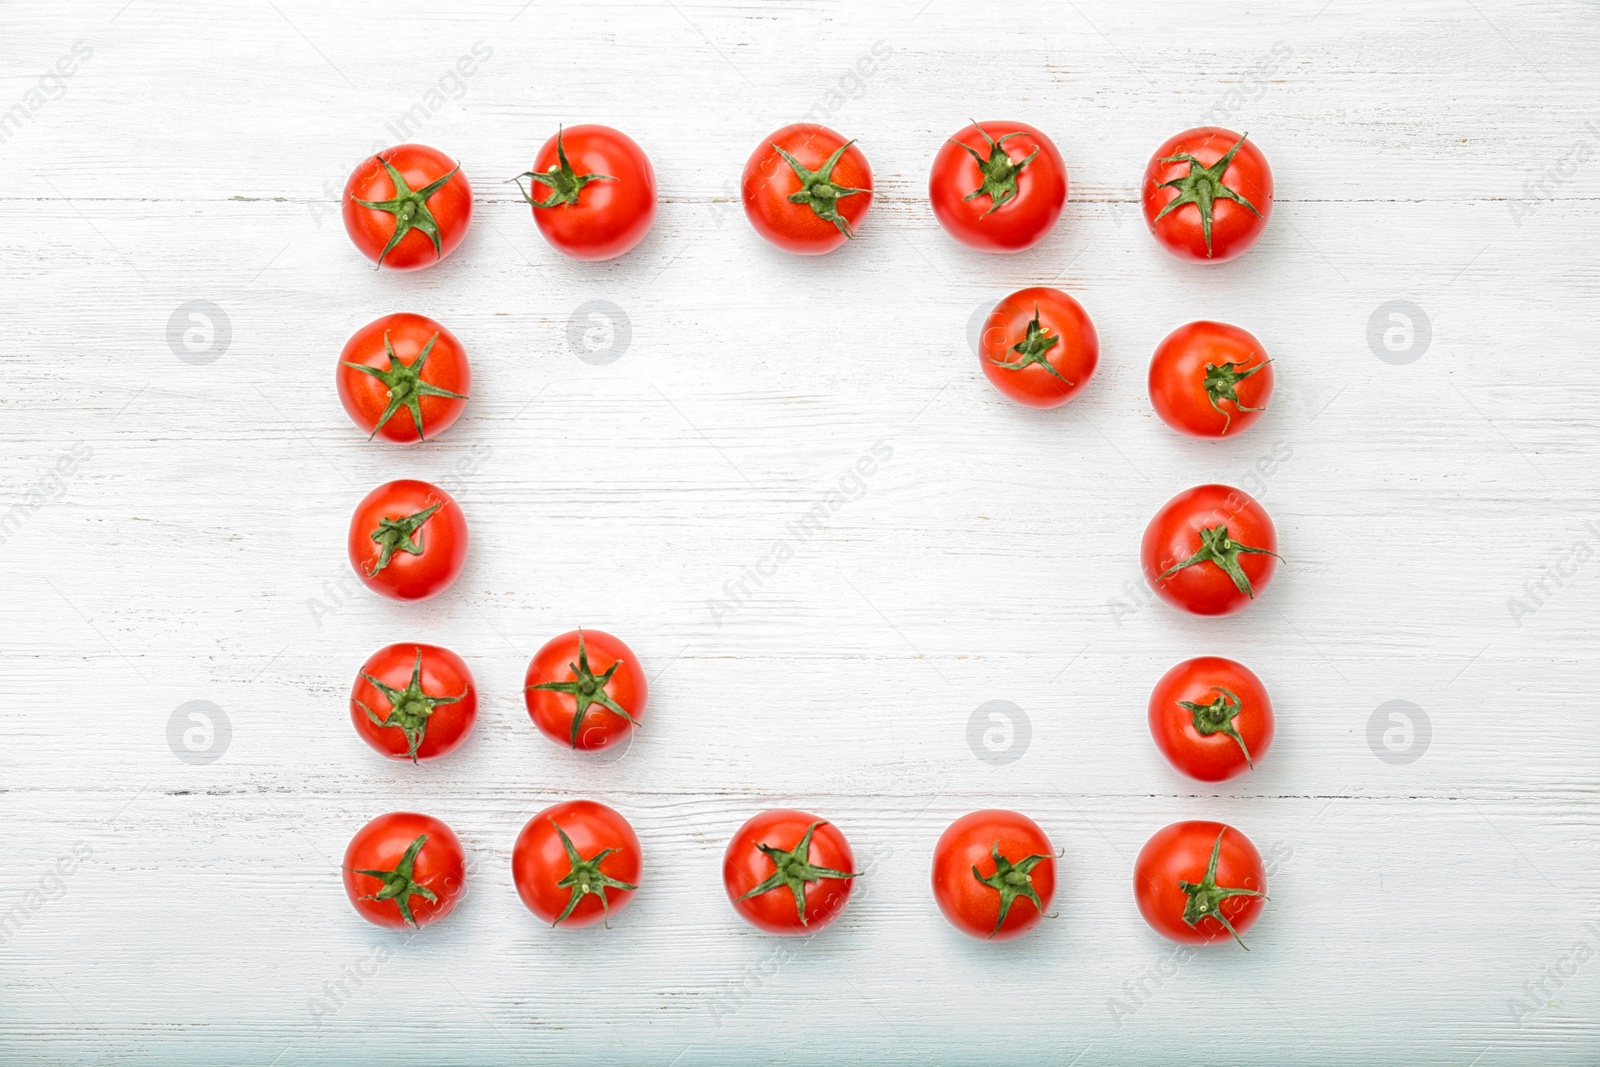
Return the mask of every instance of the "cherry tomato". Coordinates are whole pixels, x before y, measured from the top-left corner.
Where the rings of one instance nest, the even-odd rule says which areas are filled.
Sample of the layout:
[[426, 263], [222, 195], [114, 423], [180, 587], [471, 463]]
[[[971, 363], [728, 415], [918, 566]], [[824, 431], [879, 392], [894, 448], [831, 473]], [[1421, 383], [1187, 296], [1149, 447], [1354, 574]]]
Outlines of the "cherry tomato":
[[1152, 692], [1148, 706], [1148, 723], [1157, 747], [1174, 767], [1199, 781], [1216, 782], [1235, 777], [1252, 768], [1264, 756], [1274, 736], [1274, 716], [1264, 684], [1250, 669], [1230, 659], [1205, 655], [1179, 663], [1164, 674]]
[[1224, 437], [1238, 434], [1255, 422], [1266, 408], [1274, 387], [1271, 360], [1255, 337], [1239, 327], [1212, 321], [1195, 321], [1175, 329], [1157, 347], [1149, 369], [1148, 388], [1153, 408], [1167, 425], [1183, 433], [1200, 437]]
[[994, 809], [971, 812], [952, 823], [941, 836], [934, 850], [932, 881], [935, 899], [950, 924], [972, 937], [1000, 941], [1011, 940], [1037, 925], [1049, 907], [1055, 890], [1056, 870], [1054, 848], [1040, 827], [1028, 817], [1012, 811]]
[[1188, 489], [1169, 500], [1150, 521], [1142, 539], [1141, 560], [1144, 574], [1152, 589], [1167, 603], [1199, 615], [1225, 615], [1241, 609], [1269, 584], [1277, 566], [1277, 539], [1272, 521], [1260, 504], [1243, 491], [1214, 483]]
[[1141, 914], [1154, 930], [1173, 941], [1188, 944], [1204, 944], [1231, 936], [1243, 947], [1241, 935], [1256, 921], [1267, 898], [1265, 874], [1260, 853], [1244, 834], [1220, 822], [1188, 821], [1168, 825], [1149, 839], [1135, 860], [1134, 893]]
[[949, 234], [971, 248], [991, 252], [1016, 252], [1032, 246], [1045, 237], [1055, 225], [1067, 201], [1066, 167], [1054, 143], [1038, 129], [1019, 122], [990, 122], [966, 126], [943, 145], [934, 160], [928, 192], [935, 216]]
[[352, 517], [346, 542], [350, 562], [367, 587], [391, 599], [406, 601], [425, 599], [445, 590], [455, 579], [464, 565], [468, 542], [467, 524], [461, 509], [447, 492], [421, 480], [401, 479], [378, 486], [359, 503]]
[[746, 215], [759, 234], [778, 247], [797, 254], [814, 255], [830, 252], [852, 238], [870, 206], [873, 185], [870, 166], [859, 148], [828, 127], [799, 122], [776, 131], [749, 157], [742, 176], [742, 199]]
[[986, 320], [980, 340], [980, 364], [987, 378], [1005, 396], [1028, 407], [1049, 408], [1064, 404], [1084, 389], [1097, 366], [1099, 349], [1097, 333], [1087, 313], [1074, 298], [1055, 288], [1034, 287], [1016, 291], [999, 302]]
[[656, 184], [652, 165], [640, 146], [623, 133], [607, 126], [586, 124], [560, 130], [539, 150], [533, 169], [519, 176], [530, 180], [531, 191], [523, 190], [524, 199], [530, 204], [536, 225], [548, 243], [564, 254], [580, 260], [603, 260], [619, 256], [636, 246], [652, 226], [656, 211]]
[[458, 747], [469, 735], [475, 723], [478, 697], [473, 678], [465, 662], [451, 650], [431, 645], [398, 643], [380, 649], [364, 662], [351, 691], [350, 713], [357, 732], [375, 751], [395, 758], [416, 761], [442, 756]]
[[644, 713], [648, 697], [647, 680], [638, 659], [625, 643], [602, 630], [574, 630], [551, 639], [534, 654], [525, 674], [525, 704], [535, 726], [551, 740], [577, 749], [596, 750], [616, 743], [637, 726]]
[[360, 829], [349, 843], [343, 859], [343, 881], [347, 895], [357, 912], [376, 925], [388, 927], [420, 927], [444, 918], [454, 909], [465, 886], [465, 858], [459, 839], [444, 822], [428, 815], [407, 812], [392, 812], [375, 818]]
[[433, 148], [416, 144], [403, 144], [366, 158], [352, 173], [343, 192], [342, 213], [346, 231], [357, 248], [378, 266], [398, 270], [414, 270], [429, 266], [455, 251], [465, 236], [472, 214], [472, 191], [458, 164]]
[[1201, 262], [1222, 262], [1242, 254], [1258, 239], [1272, 213], [1273, 179], [1264, 154], [1247, 137], [1218, 127], [1202, 127], [1182, 132], [1162, 144], [1148, 163], [1142, 180], [1141, 197], [1144, 216], [1153, 235], [1167, 251], [1182, 259]]
[[591, 800], [574, 800], [549, 807], [530, 819], [516, 839], [512, 857], [514, 881], [521, 900], [534, 915], [553, 926], [582, 927], [604, 921], [627, 906], [637, 888], [643, 863], [640, 842], [628, 821], [611, 808]]
[[406, 312], [382, 316], [358, 330], [345, 344], [336, 373], [336, 387], [345, 410], [360, 429], [392, 441], [420, 441], [451, 426], [464, 410], [472, 378], [465, 351], [456, 336], [431, 318]]
[[831, 824], [807, 813], [791, 809], [766, 810], [745, 823], [734, 835], [724, 856], [723, 885], [734, 910], [752, 925], [770, 934], [795, 935], [813, 932], [831, 923], [845, 908], [855, 877], [853, 854], [843, 834]]

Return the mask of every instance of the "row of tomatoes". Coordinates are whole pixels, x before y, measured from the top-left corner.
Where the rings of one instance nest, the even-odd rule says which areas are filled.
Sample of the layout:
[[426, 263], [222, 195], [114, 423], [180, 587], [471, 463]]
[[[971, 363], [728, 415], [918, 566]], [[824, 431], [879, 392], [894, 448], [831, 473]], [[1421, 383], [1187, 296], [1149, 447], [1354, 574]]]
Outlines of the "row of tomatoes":
[[[780, 935], [808, 935], [831, 923], [844, 909], [860, 873], [845, 835], [831, 822], [795, 809], [774, 809], [751, 817], [733, 836], [724, 855], [722, 885], [736, 913], [759, 930]], [[1047, 915], [1055, 893], [1057, 852], [1037, 822], [1015, 811], [988, 809], [969, 813], [948, 826], [934, 848], [931, 880], [936, 903], [951, 925], [974, 938], [1009, 940], [1033, 928]], [[640, 841], [627, 819], [603, 803], [584, 799], [555, 804], [527, 821], [511, 851], [513, 878], [518, 895], [532, 914], [554, 926], [582, 927], [605, 921], [628, 905], [640, 885], [643, 863]], [[1240, 935], [1255, 921], [1265, 899], [1263, 858], [1244, 834], [1220, 822], [1192, 821], [1171, 824], [1150, 837], [1136, 859], [1134, 873], [1135, 902], [1150, 927], [1176, 942], [1198, 944]], [[466, 860], [460, 841], [446, 823], [426, 814], [392, 811], [369, 822], [352, 839], [344, 856], [344, 889], [357, 912], [376, 925], [422, 927], [451, 913], [465, 890]]]
[[[1057, 147], [1044, 132], [1021, 122], [975, 122], [945, 141], [934, 158], [929, 183], [929, 200], [941, 225], [961, 243], [987, 252], [1016, 252], [1034, 245], [1054, 229], [1068, 198], [1067, 168]], [[1183, 259], [1218, 262], [1238, 256], [1257, 240], [1271, 214], [1274, 182], [1264, 154], [1244, 136], [1218, 127], [1200, 127], [1173, 136], [1155, 151], [1145, 169], [1140, 204], [1150, 229], [1162, 247]], [[576, 259], [603, 260], [623, 254], [639, 243], [654, 221], [657, 197], [653, 166], [638, 144], [617, 129], [591, 124], [561, 130], [543, 145], [531, 169], [515, 179], [542, 235], [557, 250]], [[857, 143], [824, 126], [799, 122], [777, 130], [751, 153], [742, 175], [741, 198], [748, 220], [761, 237], [790, 252], [813, 255], [829, 252], [853, 238], [868, 212], [873, 195], [872, 169]], [[440, 261], [464, 239], [472, 212], [472, 191], [459, 165], [432, 147], [408, 143], [373, 155], [354, 170], [341, 197], [345, 228], [358, 248], [381, 267], [410, 271]]]

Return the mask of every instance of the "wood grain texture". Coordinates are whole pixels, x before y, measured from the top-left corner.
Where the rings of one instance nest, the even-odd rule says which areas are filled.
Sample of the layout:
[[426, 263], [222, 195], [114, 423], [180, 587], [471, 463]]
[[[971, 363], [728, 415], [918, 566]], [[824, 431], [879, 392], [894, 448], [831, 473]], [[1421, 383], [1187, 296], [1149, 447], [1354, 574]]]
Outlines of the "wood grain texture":
[[[390, 3], [390, 30], [351, 4], [14, 1], [0, 33], [0, 270], [10, 331], [0, 354], [5, 743], [0, 752], [7, 862], [0, 883], [0, 1060], [7, 1064], [774, 1063], [874, 1063], [1581, 1064], [1600, 1060], [1600, 757], [1596, 321], [1600, 314], [1600, 119], [1593, 92], [1600, 8], [1572, 2], [1307, 3], [1192, 7], [1019, 1], [1000, 11], [933, 2]], [[1020, 117], [1055, 136], [1070, 166], [1071, 199], [1057, 232], [1033, 251], [1003, 259], [963, 251], [939, 230], [923, 194], [936, 144], [970, 118]], [[568, 263], [543, 244], [509, 184], [559, 121], [617, 124], [652, 153], [663, 199], [655, 230], [633, 254], [603, 265]], [[1214, 479], [1250, 488], [1275, 516], [1286, 562], [1263, 602], [1226, 620], [1182, 619], [1141, 592], [1136, 549], [1145, 520], [1175, 491]], [[1152, 147], [1206, 119], [1252, 132], [1280, 187], [1273, 223], [1250, 256], [1215, 270], [1176, 263], [1144, 233], [1135, 184]], [[344, 238], [335, 200], [350, 166], [401, 119], [463, 163], [478, 196], [472, 232], [450, 261], [414, 276], [375, 273]], [[1224, 818], [1249, 834], [1269, 859], [1272, 899], [1245, 952], [1176, 950], [1146, 928], [1131, 901], [1131, 858], [1156, 828], [1183, 817]], [[738, 169], [764, 133], [809, 111], [862, 141], [880, 193], [857, 243], [815, 261], [762, 246], [737, 206]], [[445, 321], [473, 356], [474, 396], [458, 426], [422, 448], [369, 445], [346, 420], [332, 388], [334, 355], [356, 326], [398, 309]], [[846, 831], [868, 871], [841, 922], [800, 945], [754, 934], [728, 908], [719, 884], [721, 849], [746, 816], [785, 803], [822, 813]], [[926, 884], [932, 844], [952, 818], [983, 805], [1028, 812], [1065, 852], [1057, 918], [1008, 946], [969, 942], [943, 923]], [[606, 800], [633, 820], [647, 853], [644, 887], [611, 931], [547, 931], [522, 910], [509, 881], [510, 844], [533, 811], [571, 795]], [[1188, 784], [1159, 759], [1143, 724], [1149, 686], [1177, 659], [1213, 651], [1243, 659], [1267, 681], [1280, 719], [1274, 751], [1255, 773], [1218, 789]], [[354, 737], [343, 702], [355, 669], [376, 646], [416, 638], [463, 654], [484, 694], [476, 736], [436, 767], [386, 763]], [[579, 758], [535, 733], [518, 694], [527, 658], [545, 638], [582, 622], [626, 637], [652, 676], [650, 721], [623, 753]], [[354, 586], [342, 553], [349, 511], [372, 484], [403, 475], [437, 480], [463, 502], [474, 538], [467, 571], [451, 592], [422, 606], [384, 603]], [[430, 811], [457, 829], [473, 863], [469, 898], [448, 921], [410, 938], [361, 924], [342, 897], [337, 857], [362, 821], [396, 807]], [[1143, 386], [1148, 355], [1167, 330], [1199, 316], [1245, 324], [1277, 358], [1278, 400], [1251, 433], [1222, 443], [1181, 441], [1152, 416]], [[987, 387], [969, 344], [974, 316], [1013, 287], [1066, 287], [1095, 317], [1103, 360], [1092, 388], [1059, 412], [1019, 411]], [[232, 735], [215, 763], [183, 762], [167, 740], [173, 710], [194, 699], [221, 707]], [[1414, 763], [1385, 763], [1369, 744], [1369, 719], [1391, 699], [1422, 708], [1432, 737]], [[1422, 308], [1432, 339], [1416, 362], [1389, 364], [1369, 344], [1369, 319], [1392, 299]], [[232, 339], [215, 362], [185, 362], [168, 342], [169, 317], [195, 299], [223, 309]], [[967, 739], [976, 708], [999, 699], [1022, 708], [1030, 734], [1013, 763], [987, 763]], [[603, 366], [578, 355], [624, 334], [626, 350]], [[804, 537], [793, 529], [819, 503], [828, 516]], [[40, 78], [78, 47], [71, 77]]]

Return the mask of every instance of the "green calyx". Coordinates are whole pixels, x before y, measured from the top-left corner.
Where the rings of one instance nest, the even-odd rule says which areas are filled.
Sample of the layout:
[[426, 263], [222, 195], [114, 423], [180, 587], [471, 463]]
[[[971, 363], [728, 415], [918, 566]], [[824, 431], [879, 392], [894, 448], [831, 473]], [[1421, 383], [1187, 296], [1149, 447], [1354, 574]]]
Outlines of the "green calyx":
[[1236, 742], [1244, 755], [1249, 766], [1253, 769], [1253, 761], [1246, 745], [1234, 724], [1234, 719], [1242, 712], [1242, 703], [1239, 697], [1230, 690], [1222, 687], [1212, 687], [1212, 692], [1218, 694], [1215, 699], [1206, 704], [1177, 700], [1179, 706], [1191, 712], [1193, 726], [1199, 734], [1207, 737], [1221, 732]]
[[1227, 899], [1240, 896], [1265, 897], [1264, 893], [1248, 889], [1220, 887], [1216, 884], [1216, 872], [1224, 830], [1218, 837], [1211, 854], [1206, 872], [1200, 884], [1180, 880], [1178, 885], [1188, 897], [1182, 919], [1189, 927], [1194, 927], [1205, 918], [1212, 917], [1220, 922], [1243, 948], [1248, 949], [1230, 922], [1222, 912], [1221, 903]]
[[583, 637], [580, 629], [578, 664], [568, 664], [574, 676], [572, 681], [539, 683], [524, 688], [551, 691], [574, 696], [575, 707], [570, 736], [572, 747], [576, 748], [583, 720], [592, 704], [598, 704], [627, 721], [631, 725], [637, 726], [636, 720], [605, 691], [605, 687], [622, 662], [617, 660], [601, 675], [595, 675], [589, 667]]
[[582, 858], [566, 833], [554, 820], [550, 820], [558, 833], [570, 865], [570, 872], [557, 883], [558, 888], [571, 888], [571, 894], [565, 908], [551, 926], [556, 926], [570, 915], [584, 896], [592, 893], [600, 897], [605, 918], [604, 923], [609, 929], [609, 906], [605, 890], [611, 888], [629, 891], [637, 890], [636, 886], [612, 878], [599, 870], [599, 863], [618, 850], [608, 847], [588, 859]]
[[1182, 569], [1208, 562], [1214, 563], [1231, 578], [1239, 592], [1253, 599], [1253, 589], [1239, 562], [1239, 556], [1246, 554], [1262, 554], [1280, 558], [1276, 552], [1240, 544], [1232, 540], [1225, 524], [1200, 529], [1201, 548], [1186, 560], [1176, 564], [1161, 575], [1162, 580]]
[[809, 862], [809, 848], [815, 829], [825, 823], [818, 821], [809, 826], [799, 843], [791, 850], [786, 851], [760, 842], [756, 847], [773, 861], [776, 868], [773, 874], [738, 899], [742, 901], [782, 887], [788, 888], [793, 895], [801, 924], [807, 926], [805, 885], [826, 879], [849, 879], [859, 877], [859, 872], [845, 872], [814, 865]]
[[389, 565], [394, 554], [399, 551], [414, 555], [421, 555], [423, 551], [420, 529], [442, 505], [442, 501], [416, 513], [398, 519], [386, 518], [381, 519], [378, 528], [370, 534], [371, 539], [381, 547], [381, 553], [379, 559], [368, 577], [374, 577]]
[[381, 154], [376, 157], [386, 170], [394, 186], [395, 194], [390, 200], [372, 202], [354, 198], [356, 203], [368, 208], [393, 214], [396, 219], [395, 231], [380, 254], [378, 261], [379, 268], [385, 256], [414, 228], [429, 237], [435, 248], [437, 260], [442, 258], [441, 234], [438, 224], [427, 205], [428, 200], [454, 177], [459, 170], [459, 164], [443, 176], [419, 190], [412, 191], [403, 177]]
[[998, 841], [990, 852], [996, 868], [994, 875], [982, 876], [975, 864], [971, 868], [974, 878], [999, 892], [1001, 900], [999, 913], [994, 927], [988, 936], [992, 939], [999, 931], [1016, 899], [1020, 896], [1030, 900], [1039, 912], [1043, 914], [1043, 904], [1032, 884], [1031, 871], [1047, 857], [1040, 855], [1031, 855], [1014, 864], [1001, 854]]
[[385, 370], [347, 361], [343, 365], [371, 376], [383, 383], [388, 393], [388, 404], [369, 437], [373, 437], [400, 408], [405, 407], [411, 414], [419, 441], [425, 440], [420, 404], [421, 397], [428, 396], [462, 399], [468, 399], [465, 395], [452, 392], [423, 381], [421, 375], [438, 335], [436, 331], [411, 365], [404, 364], [396, 354], [386, 331], [384, 335], [384, 343], [390, 366]]
[[1205, 363], [1203, 385], [1211, 406], [1225, 417], [1224, 433], [1231, 422], [1231, 414], [1220, 407], [1221, 401], [1229, 401], [1239, 412], [1253, 412], [1265, 410], [1265, 407], [1248, 407], [1241, 404], [1236, 393], [1238, 383], [1260, 371], [1273, 360], [1267, 360], [1240, 373], [1243, 363], [1226, 362], [1219, 364]]
[[810, 171], [788, 152], [773, 143], [772, 148], [786, 161], [800, 181], [801, 188], [787, 197], [790, 202], [809, 206], [817, 216], [832, 223], [849, 239], [855, 237], [850, 224], [837, 210], [838, 200], [869, 190], [839, 186], [832, 182], [832, 171], [847, 150], [856, 142], [852, 139], [839, 147], [816, 171]]
[[452, 704], [463, 700], [467, 692], [451, 697], [430, 697], [421, 687], [422, 652], [418, 647], [412, 675], [405, 689], [397, 690], [370, 674], [362, 673], [362, 677], [383, 695], [390, 705], [389, 715], [381, 720], [374, 711], [359, 700], [355, 701], [373, 723], [381, 727], [393, 727], [402, 730], [408, 742], [407, 756], [415, 763], [419, 762], [417, 753], [424, 738], [429, 717], [438, 706]]
[[385, 885], [376, 893], [359, 898], [365, 900], [395, 900], [405, 922], [412, 927], [417, 927], [410, 905], [411, 896], [420, 896], [430, 902], [437, 902], [435, 893], [413, 880], [413, 874], [416, 857], [428, 839], [427, 834], [421, 834], [412, 842], [395, 868], [391, 870], [362, 870], [345, 868], [353, 873], [370, 876], [381, 880]]
[[958, 141], [950, 141], [971, 155], [979, 167], [981, 178], [980, 187], [963, 197], [963, 203], [987, 195], [992, 204], [983, 216], [991, 214], [1018, 194], [1018, 174], [1036, 158], [1040, 150], [1037, 146], [1025, 159], [1013, 160], [1002, 146], [1009, 139], [1023, 135], [1020, 131], [1004, 135], [996, 141], [974, 121], [973, 126], [980, 134], [991, 151], [987, 158], [970, 146]]
[[1059, 337], [1050, 335], [1041, 324], [1039, 309], [1036, 304], [1034, 318], [1029, 322], [1023, 339], [1010, 348], [1018, 356], [1013, 361], [989, 360], [994, 366], [1010, 370], [1020, 370], [1032, 365], [1038, 365], [1070, 387], [1074, 384], [1065, 379], [1048, 361], [1047, 353], [1061, 341]]
[[1161, 210], [1154, 221], [1158, 221], [1167, 214], [1186, 204], [1194, 204], [1200, 212], [1208, 257], [1212, 255], [1212, 226], [1215, 201], [1219, 199], [1231, 200], [1244, 206], [1259, 218], [1261, 214], [1250, 201], [1222, 183], [1222, 178], [1247, 138], [1247, 133], [1229, 151], [1210, 167], [1204, 167], [1192, 154], [1184, 153], [1162, 158], [1158, 162], [1189, 162], [1189, 172], [1181, 177], [1159, 184], [1157, 188], [1176, 188], [1179, 194]]
[[[595, 173], [577, 175], [565, 155], [561, 131], [558, 127], [557, 146], [558, 163], [550, 167], [544, 172], [528, 171], [514, 179], [526, 202], [538, 209], [554, 208], [561, 205], [578, 203], [582, 191], [590, 181], [617, 181], [616, 177]], [[540, 184], [549, 190], [547, 198], [541, 201], [533, 197], [530, 191], [522, 189], [520, 181], [523, 177]]]

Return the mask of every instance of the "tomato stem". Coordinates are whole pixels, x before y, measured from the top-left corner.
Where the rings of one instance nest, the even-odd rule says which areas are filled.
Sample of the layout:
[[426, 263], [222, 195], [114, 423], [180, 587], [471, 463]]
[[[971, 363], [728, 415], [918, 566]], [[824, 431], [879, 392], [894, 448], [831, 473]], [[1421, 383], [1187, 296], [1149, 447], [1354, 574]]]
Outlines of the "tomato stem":
[[[558, 127], [557, 144], [558, 163], [552, 165], [543, 173], [531, 170], [519, 175], [516, 181], [525, 201], [537, 209], [545, 209], [567, 204], [577, 204], [583, 189], [590, 181], [619, 181], [615, 177], [598, 173], [576, 174], [565, 153], [561, 127]], [[528, 190], [523, 190], [520, 181], [521, 177], [545, 186], [550, 190], [549, 196], [543, 201], [535, 199]]]
[[1201, 548], [1187, 559], [1174, 565], [1160, 576], [1163, 580], [1180, 570], [1207, 562], [1212, 562], [1231, 578], [1239, 592], [1253, 599], [1253, 589], [1238, 560], [1239, 556], [1245, 554], [1263, 554], [1280, 558], [1276, 552], [1241, 544], [1231, 539], [1227, 525], [1212, 526], [1200, 529]]
[[379, 154], [376, 158], [386, 170], [393, 184], [395, 192], [392, 199], [374, 202], [352, 197], [355, 202], [365, 207], [390, 213], [396, 217], [395, 230], [381, 252], [376, 266], [381, 267], [384, 258], [407, 233], [414, 229], [419, 230], [431, 239], [436, 251], [436, 261], [442, 258], [441, 234], [437, 222], [426, 204], [428, 200], [454, 177], [460, 168], [458, 164], [442, 177], [416, 191], [411, 190], [403, 175]]
[[870, 190], [840, 186], [832, 182], [832, 171], [847, 150], [856, 142], [853, 138], [842, 145], [815, 171], [809, 170], [791, 154], [775, 144], [770, 145], [789, 165], [801, 182], [801, 188], [787, 197], [790, 202], [809, 206], [817, 216], [832, 223], [849, 239], [853, 239], [854, 233], [847, 219], [837, 212], [838, 200]]
[[1020, 161], [1013, 160], [1002, 146], [1007, 140], [1024, 135], [1022, 131], [1005, 134], [996, 141], [974, 120], [972, 124], [991, 150], [987, 158], [970, 146], [960, 141], [950, 141], [970, 154], [977, 163], [981, 177], [980, 186], [962, 198], [964, 203], [985, 195], [991, 198], [991, 205], [982, 217], [992, 214], [1008, 201], [1018, 195], [1018, 174], [1039, 155], [1040, 149], [1037, 145], [1032, 152]]
[[1222, 733], [1236, 742], [1247, 760], [1247, 764], [1253, 769], [1253, 761], [1246, 744], [1234, 725], [1234, 719], [1242, 712], [1242, 702], [1236, 694], [1224, 687], [1212, 687], [1212, 692], [1219, 694], [1214, 700], [1206, 704], [1177, 700], [1178, 705], [1192, 713], [1192, 723], [1197, 732], [1204, 736]]
[[1039, 365], [1069, 387], [1074, 384], [1063, 377], [1048, 360], [1047, 352], [1059, 343], [1060, 338], [1049, 334], [1041, 324], [1039, 308], [1036, 303], [1034, 316], [1027, 326], [1024, 338], [1010, 347], [1012, 351], [1018, 354], [1018, 359], [1008, 362], [991, 358], [989, 362], [998, 367], [1010, 370], [1020, 370], [1032, 365]]
[[576, 750], [583, 720], [591, 705], [597, 703], [627, 721], [630, 725], [637, 726], [636, 720], [611, 697], [604, 688], [621, 664], [622, 660], [616, 660], [602, 675], [596, 676], [589, 667], [584, 640], [580, 628], [578, 663], [568, 665], [574, 676], [571, 681], [538, 683], [524, 688], [557, 692], [573, 696], [575, 701], [575, 709], [570, 732], [571, 745]]
[[417, 894], [430, 902], [437, 902], [437, 897], [433, 892], [414, 880], [413, 875], [415, 859], [429, 838], [426, 834], [421, 834], [412, 842], [395, 868], [388, 870], [369, 870], [344, 868], [352, 873], [376, 877], [385, 884], [377, 893], [361, 896], [361, 900], [395, 900], [405, 922], [412, 927], [418, 927], [410, 907], [410, 897]]
[[1226, 832], [1225, 828], [1219, 835], [1211, 853], [1208, 865], [1201, 882], [1195, 883], [1179, 880], [1179, 887], [1188, 897], [1182, 918], [1189, 927], [1195, 927], [1206, 917], [1216, 918], [1243, 948], [1248, 949], [1231, 923], [1222, 912], [1221, 904], [1224, 900], [1240, 896], [1265, 897], [1264, 893], [1248, 889], [1220, 887], [1216, 884], [1216, 870], [1218, 865], [1222, 840]]
[[395, 552], [402, 551], [412, 555], [421, 555], [423, 551], [420, 529], [442, 505], [442, 501], [420, 511], [398, 519], [385, 517], [380, 520], [378, 527], [369, 537], [381, 547], [380, 557], [372, 571], [367, 574], [369, 578], [374, 577], [389, 565]]
[[366, 714], [371, 722], [381, 727], [392, 727], [401, 729], [409, 745], [406, 755], [415, 763], [419, 762], [417, 753], [424, 738], [428, 720], [436, 707], [461, 701], [467, 694], [466, 690], [454, 697], [431, 697], [421, 687], [422, 650], [418, 647], [411, 677], [405, 689], [397, 690], [364, 671], [361, 676], [384, 696], [390, 705], [389, 714], [381, 720], [373, 710], [359, 700], [354, 701]]
[[1244, 206], [1259, 218], [1261, 214], [1247, 198], [1222, 183], [1222, 179], [1247, 137], [1247, 132], [1229, 151], [1210, 167], [1205, 167], [1191, 154], [1183, 153], [1161, 158], [1159, 162], [1189, 162], [1189, 171], [1183, 176], [1159, 184], [1157, 188], [1176, 188], [1179, 194], [1151, 221], [1156, 221], [1185, 204], [1194, 204], [1200, 212], [1208, 258], [1212, 257], [1212, 227], [1215, 201], [1219, 199], [1231, 200]]
[[1038, 911], [1043, 914], [1043, 904], [1032, 884], [1031, 872], [1046, 856], [1037, 854], [1028, 856], [1013, 865], [1001, 852], [998, 840], [993, 846], [991, 854], [996, 869], [994, 874], [986, 877], [980, 874], [978, 867], [974, 864], [971, 868], [974, 878], [982, 884], [994, 889], [1000, 894], [1001, 901], [997, 920], [988, 937], [992, 939], [1000, 930], [1015, 900], [1020, 896], [1030, 900]]
[[605, 848], [592, 857], [583, 859], [564, 830], [551, 818], [551, 825], [556, 828], [570, 865], [569, 873], [556, 883], [558, 888], [571, 888], [571, 893], [564, 910], [551, 925], [556, 926], [570, 915], [584, 896], [592, 893], [600, 898], [605, 917], [604, 924], [609, 929], [609, 906], [605, 890], [611, 888], [629, 891], [637, 890], [637, 886], [614, 879], [600, 871], [599, 864], [608, 856], [616, 852], [615, 848]]
[[465, 395], [452, 392], [421, 380], [421, 374], [438, 336], [436, 331], [410, 366], [403, 363], [396, 354], [391, 344], [388, 331], [384, 332], [384, 344], [389, 363], [388, 370], [383, 370], [355, 362], [343, 361], [343, 365], [371, 376], [383, 383], [387, 390], [388, 403], [369, 437], [369, 441], [401, 407], [407, 408], [412, 416], [419, 442], [425, 439], [419, 399], [425, 395], [466, 400]]
[[773, 874], [737, 899], [742, 901], [782, 887], [788, 888], [793, 895], [801, 925], [807, 925], [805, 884], [818, 882], [825, 878], [846, 879], [859, 877], [859, 873], [846, 872], [814, 865], [809, 862], [809, 848], [815, 830], [825, 822], [819, 821], [811, 824], [798, 844], [791, 850], [785, 850], [759, 842], [756, 847], [773, 861], [776, 869]]
[[1239, 412], [1255, 412], [1265, 410], [1265, 406], [1257, 407], [1248, 407], [1239, 402], [1236, 391], [1238, 383], [1255, 374], [1272, 362], [1271, 358], [1241, 373], [1237, 370], [1243, 363], [1226, 362], [1219, 364], [1205, 363], [1203, 384], [1211, 406], [1225, 417], [1224, 434], [1231, 423], [1231, 415], [1220, 407], [1220, 401], [1230, 401]]

